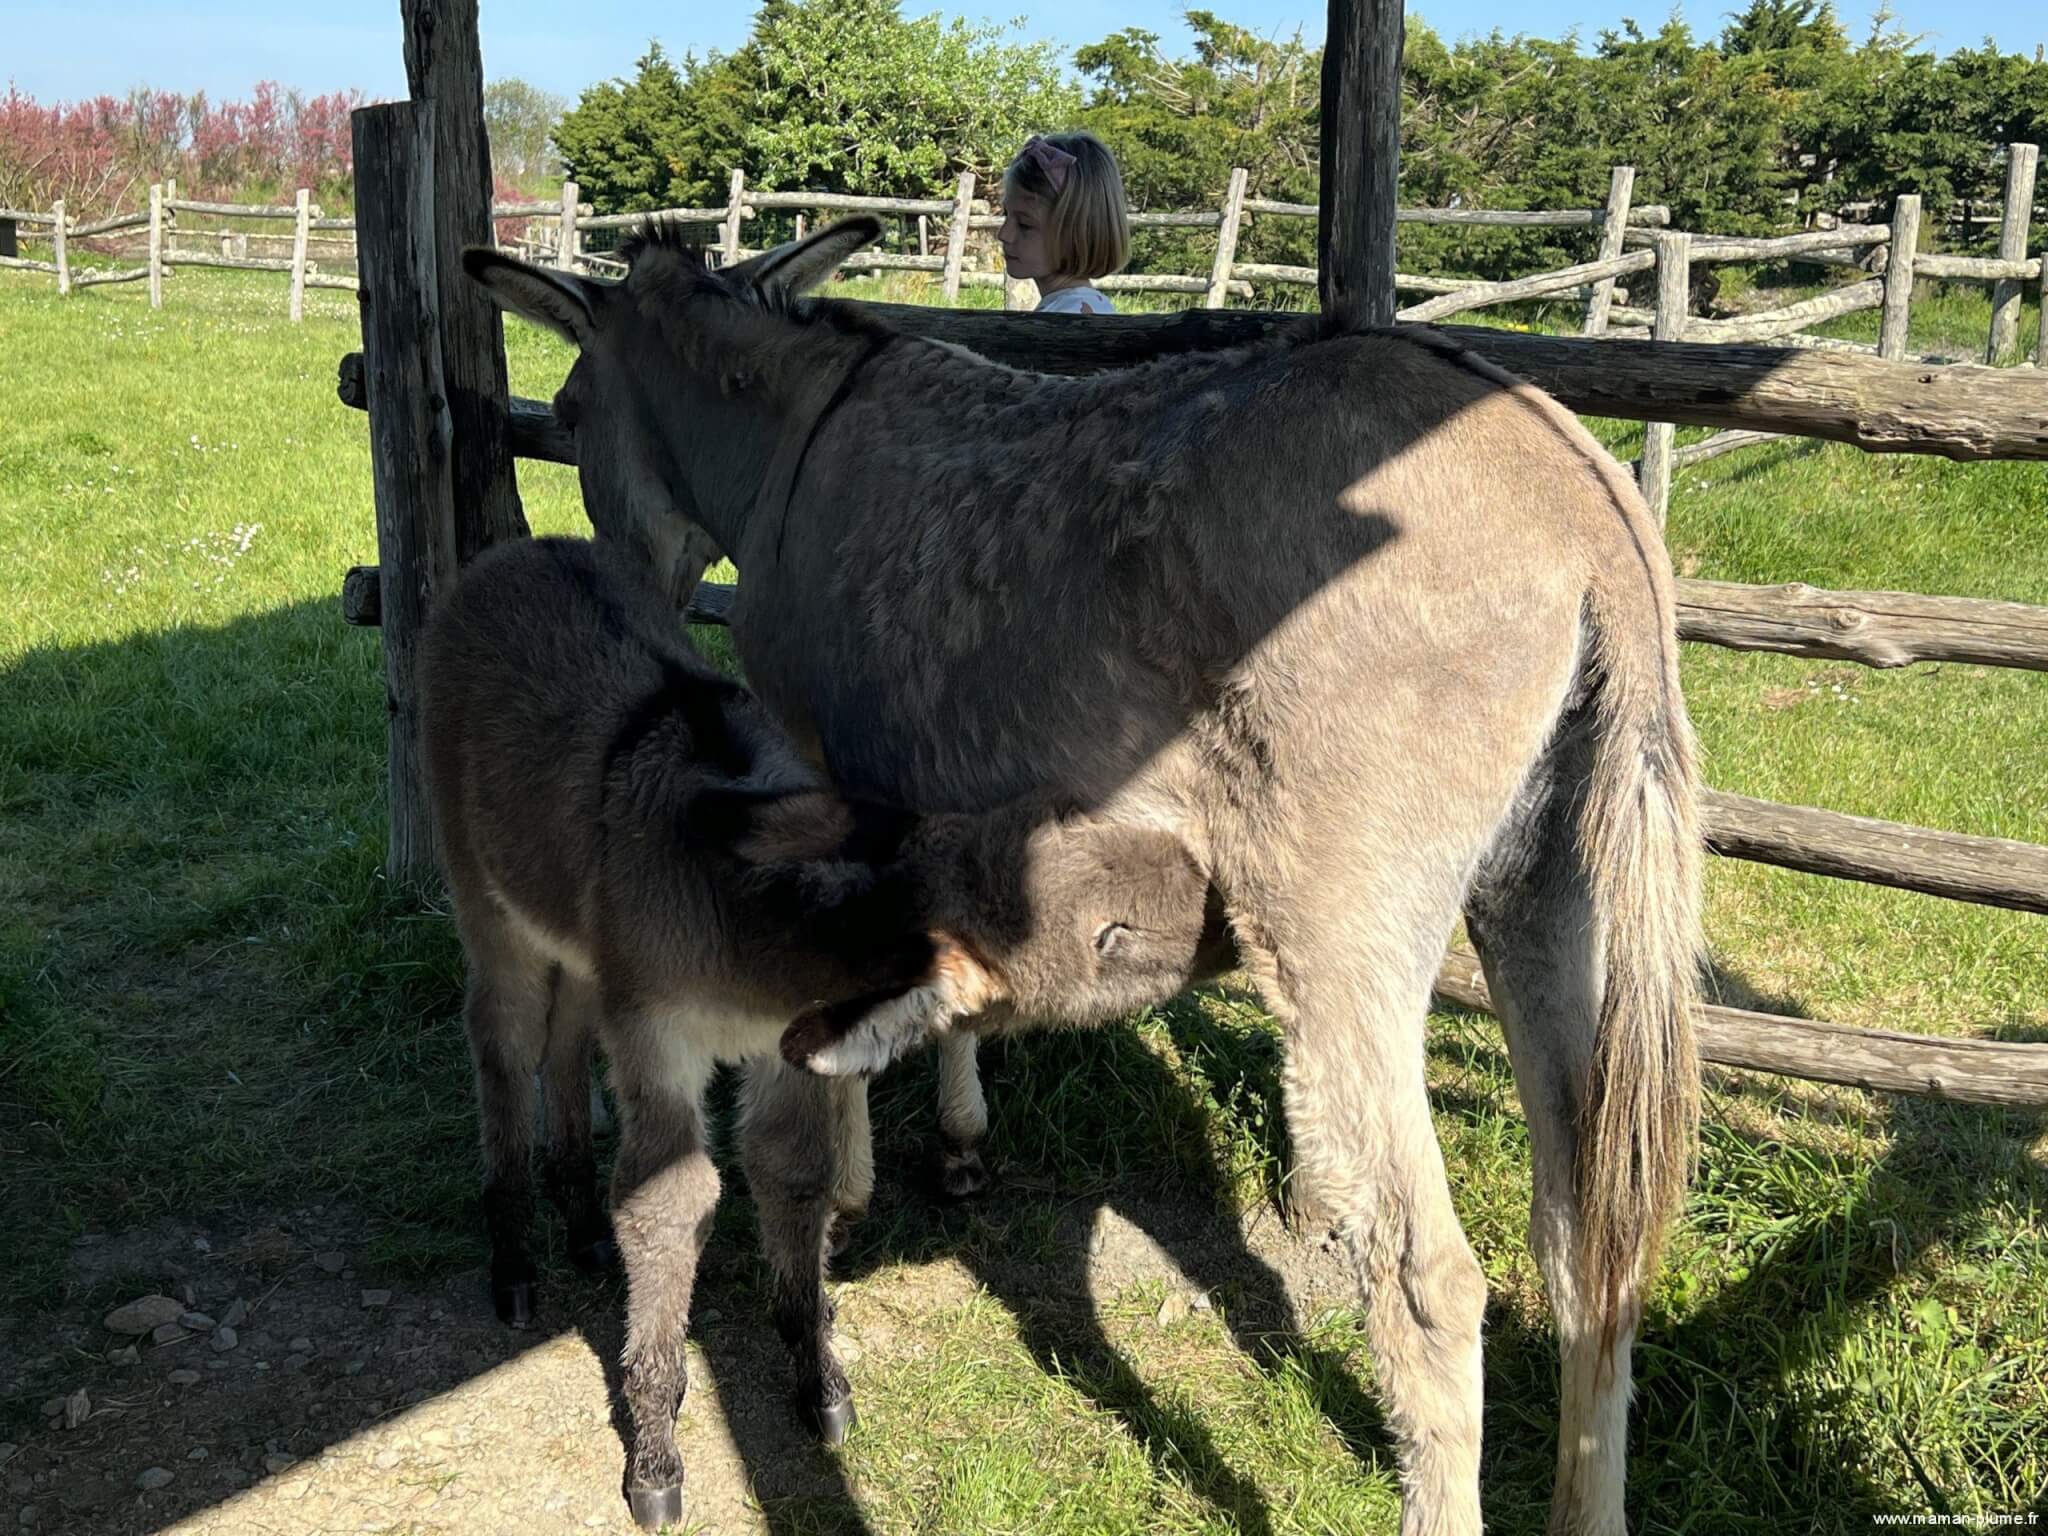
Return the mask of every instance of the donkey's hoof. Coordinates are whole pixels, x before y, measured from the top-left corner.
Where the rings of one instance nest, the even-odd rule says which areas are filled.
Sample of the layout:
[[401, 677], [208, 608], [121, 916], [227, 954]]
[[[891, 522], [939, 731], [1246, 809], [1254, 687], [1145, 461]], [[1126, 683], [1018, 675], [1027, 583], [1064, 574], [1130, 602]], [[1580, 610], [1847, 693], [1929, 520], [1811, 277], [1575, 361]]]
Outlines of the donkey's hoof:
[[683, 1485], [679, 1482], [660, 1488], [627, 1488], [627, 1497], [633, 1518], [640, 1528], [652, 1531], [666, 1525], [680, 1524], [683, 1516]]
[[989, 1188], [993, 1181], [979, 1151], [973, 1148], [955, 1148], [942, 1141], [934, 1148], [933, 1169], [935, 1189], [940, 1199], [949, 1202], [965, 1201], [979, 1196]]
[[817, 1436], [824, 1444], [835, 1447], [843, 1445], [858, 1421], [853, 1398], [850, 1394], [834, 1401], [813, 1404], [809, 1406], [809, 1416]]
[[619, 1267], [620, 1259], [616, 1245], [608, 1235], [594, 1239], [586, 1244], [571, 1248], [569, 1255], [572, 1262], [581, 1272], [594, 1274], [612, 1271]]
[[501, 1321], [514, 1329], [527, 1330], [533, 1328], [535, 1323], [535, 1284], [529, 1280], [493, 1284], [493, 1293], [497, 1314]]

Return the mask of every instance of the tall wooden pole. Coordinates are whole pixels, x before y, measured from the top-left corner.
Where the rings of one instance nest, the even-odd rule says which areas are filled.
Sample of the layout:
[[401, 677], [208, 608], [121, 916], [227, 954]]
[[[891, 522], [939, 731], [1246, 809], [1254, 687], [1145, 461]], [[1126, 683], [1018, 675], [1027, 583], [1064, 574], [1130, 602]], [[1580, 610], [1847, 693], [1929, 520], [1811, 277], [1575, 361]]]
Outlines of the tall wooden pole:
[[370, 425], [387, 692], [387, 759], [389, 815], [386, 868], [394, 877], [430, 874], [434, 859], [430, 808], [424, 790], [415, 668], [418, 642], [433, 598], [457, 571], [454, 537], [457, 500], [449, 403], [443, 375], [433, 209], [434, 115], [430, 102], [400, 102], [357, 109], [352, 118], [361, 317]]
[[1403, 0], [1330, 0], [1321, 84], [1320, 291], [1323, 314], [1351, 323], [1390, 325], [1395, 315], [1394, 258], [1399, 149], [1400, 87], [1404, 19]]
[[499, 309], [463, 273], [460, 257], [465, 246], [492, 244], [490, 160], [482, 112], [482, 70], [477, 0], [401, 0], [406, 69], [413, 102], [431, 105], [434, 146], [431, 208], [442, 365], [452, 439], [457, 555], [464, 562], [494, 542], [527, 534], [505, 425], [509, 390]]

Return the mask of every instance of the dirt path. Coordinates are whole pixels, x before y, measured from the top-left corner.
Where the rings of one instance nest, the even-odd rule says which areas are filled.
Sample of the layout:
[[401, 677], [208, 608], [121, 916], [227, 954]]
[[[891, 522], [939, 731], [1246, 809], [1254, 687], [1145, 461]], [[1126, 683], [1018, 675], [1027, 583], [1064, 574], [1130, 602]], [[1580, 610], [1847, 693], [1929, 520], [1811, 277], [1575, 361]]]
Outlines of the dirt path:
[[[9, 1497], [0, 1528], [122, 1535], [151, 1532], [371, 1533], [632, 1530], [619, 1490], [623, 1456], [610, 1363], [618, 1356], [620, 1290], [558, 1277], [546, 1296], [549, 1331], [515, 1335], [491, 1318], [480, 1269], [408, 1289], [356, 1262], [374, 1235], [350, 1212], [317, 1206], [255, 1222], [173, 1223], [86, 1238], [73, 1250], [73, 1294], [127, 1301], [156, 1291], [196, 1315], [157, 1340], [110, 1334], [96, 1305], [9, 1326], [0, 1337], [0, 1378], [33, 1427], [0, 1450]], [[689, 1527], [741, 1534], [771, 1529], [760, 1502], [845, 1493], [839, 1464], [804, 1435], [781, 1391], [787, 1365], [758, 1298], [750, 1243], [718, 1240], [707, 1254], [699, 1283], [689, 1398], [678, 1431], [689, 1473]], [[1288, 1236], [1270, 1215], [1243, 1230], [1211, 1207], [1146, 1203], [1137, 1195], [1062, 1208], [1053, 1260], [1019, 1265], [998, 1284], [1027, 1293], [1083, 1266], [1098, 1301], [1145, 1282], [1192, 1287], [1185, 1265], [1211, 1287], [1238, 1267], [1280, 1276], [1298, 1301], [1345, 1294], [1341, 1269], [1326, 1251]], [[852, 1378], [918, 1350], [905, 1307], [958, 1305], [989, 1278], [947, 1257], [927, 1263], [887, 1263], [835, 1288]]]

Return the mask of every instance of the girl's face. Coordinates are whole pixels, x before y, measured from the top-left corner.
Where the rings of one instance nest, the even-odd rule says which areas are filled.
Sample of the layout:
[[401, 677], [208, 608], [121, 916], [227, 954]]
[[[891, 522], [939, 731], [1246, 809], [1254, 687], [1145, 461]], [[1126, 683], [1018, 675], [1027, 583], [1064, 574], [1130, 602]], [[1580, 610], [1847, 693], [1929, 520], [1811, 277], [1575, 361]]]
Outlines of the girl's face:
[[1051, 267], [1046, 232], [1047, 210], [1042, 199], [1019, 191], [1005, 199], [1004, 217], [998, 233], [1007, 271], [1012, 278], [1035, 280], [1055, 275]]

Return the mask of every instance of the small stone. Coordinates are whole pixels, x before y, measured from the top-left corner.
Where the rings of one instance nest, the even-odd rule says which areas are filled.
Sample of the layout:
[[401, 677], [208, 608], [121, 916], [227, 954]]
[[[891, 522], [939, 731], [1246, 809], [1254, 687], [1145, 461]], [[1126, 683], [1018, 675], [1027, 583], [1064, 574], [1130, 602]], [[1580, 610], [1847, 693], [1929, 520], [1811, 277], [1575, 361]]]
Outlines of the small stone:
[[851, 1365], [860, 1362], [864, 1352], [858, 1340], [850, 1338], [834, 1339], [834, 1351], [843, 1364]]
[[1163, 1300], [1155, 1316], [1155, 1321], [1161, 1328], [1170, 1326], [1183, 1320], [1189, 1315], [1190, 1308], [1187, 1296], [1177, 1291], [1171, 1291]]
[[187, 1459], [196, 1462], [207, 1460], [210, 1454], [206, 1447], [198, 1446], [188, 1452]]
[[344, 1368], [345, 1375], [352, 1377], [359, 1375], [363, 1369], [365, 1362], [361, 1360], [352, 1360], [347, 1362]]
[[239, 1328], [247, 1317], [249, 1309], [244, 1301], [236, 1299], [230, 1305], [220, 1321], [222, 1327]]
[[44, 1401], [41, 1411], [44, 1417], [55, 1417], [63, 1413], [66, 1403], [66, 1398], [63, 1394]]
[[162, 1324], [175, 1321], [183, 1310], [181, 1303], [169, 1296], [153, 1295], [140, 1298], [114, 1310], [105, 1316], [102, 1323], [109, 1331], [134, 1336], [147, 1334]]
[[118, 1366], [133, 1366], [139, 1364], [139, 1349], [133, 1345], [127, 1345], [112, 1351], [108, 1356], [109, 1363]]
[[387, 1449], [379, 1453], [373, 1460], [373, 1466], [380, 1470], [389, 1470], [398, 1466], [402, 1458], [397, 1450]]
[[314, 1348], [313, 1342], [307, 1336], [295, 1336], [289, 1342], [287, 1347], [291, 1352], [311, 1355]]
[[231, 1351], [237, 1347], [239, 1340], [236, 1329], [223, 1325], [214, 1332], [211, 1341], [212, 1348], [217, 1352]]
[[1208, 1312], [1213, 1310], [1213, 1298], [1205, 1291], [1196, 1294], [1190, 1304], [1193, 1311], [1198, 1312]]
[[179, 1295], [188, 1309], [196, 1306], [197, 1300], [196, 1291], [190, 1283], [186, 1282], [180, 1286]]
[[91, 1411], [90, 1399], [85, 1388], [80, 1388], [71, 1394], [64, 1400], [62, 1408], [64, 1426], [67, 1430], [79, 1428], [89, 1418]]
[[264, 1466], [267, 1473], [274, 1474], [280, 1473], [297, 1464], [298, 1458], [288, 1454], [274, 1453], [264, 1457]]
[[195, 1384], [201, 1379], [201, 1372], [191, 1369], [180, 1369], [169, 1372], [166, 1379], [170, 1385], [183, 1386]]
[[18, 1515], [18, 1523], [23, 1528], [28, 1528], [35, 1525], [39, 1517], [39, 1510], [33, 1503], [22, 1507]]
[[346, 1255], [338, 1251], [327, 1251], [316, 1254], [314, 1261], [317, 1267], [330, 1274], [339, 1273], [346, 1265]]
[[198, 1332], [210, 1332], [217, 1325], [215, 1319], [209, 1315], [198, 1311], [188, 1310], [181, 1313], [176, 1323], [186, 1329]]
[[361, 1290], [361, 1305], [365, 1308], [381, 1308], [389, 1305], [393, 1292], [389, 1289], [374, 1288]]
[[153, 1345], [160, 1346], [176, 1344], [191, 1336], [189, 1331], [178, 1322], [165, 1323], [153, 1330], [150, 1336]]
[[140, 1473], [136, 1479], [136, 1486], [145, 1492], [158, 1490], [170, 1484], [174, 1479], [174, 1474], [167, 1469], [160, 1467], [151, 1467]]
[[310, 1362], [310, 1356], [303, 1353], [296, 1352], [286, 1356], [281, 1363], [282, 1370], [288, 1373], [296, 1373], [302, 1371]]

